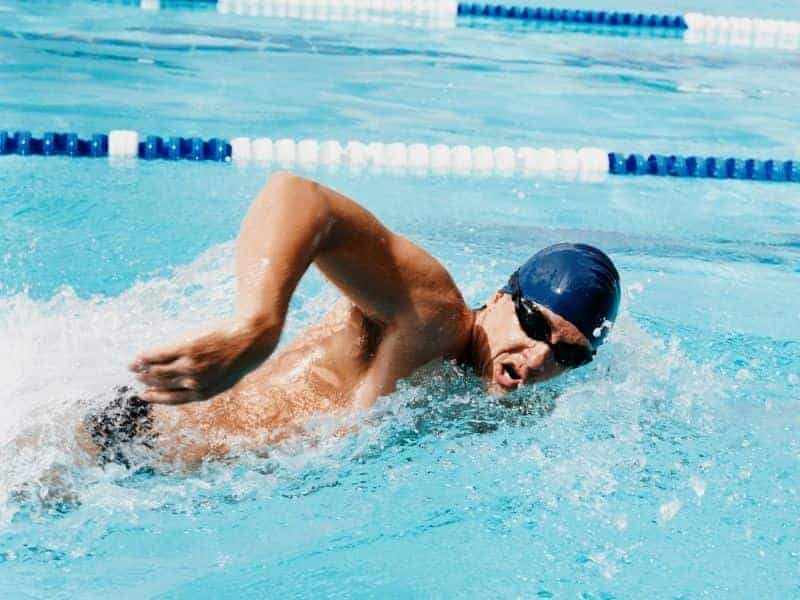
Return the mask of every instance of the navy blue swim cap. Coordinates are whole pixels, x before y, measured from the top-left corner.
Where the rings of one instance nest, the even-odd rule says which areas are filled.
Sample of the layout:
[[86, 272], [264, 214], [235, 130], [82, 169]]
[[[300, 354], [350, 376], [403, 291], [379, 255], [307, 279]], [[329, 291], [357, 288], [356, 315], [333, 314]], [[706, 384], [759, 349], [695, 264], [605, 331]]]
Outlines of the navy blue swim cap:
[[[597, 248], [584, 244], [561, 243], [542, 249], [521, 266], [516, 272], [518, 285], [521, 296], [545, 307], [572, 323], [587, 338], [594, 350], [605, 340], [616, 317], [621, 296], [619, 274], [609, 257]], [[499, 291], [509, 294], [513, 293], [511, 282]]]

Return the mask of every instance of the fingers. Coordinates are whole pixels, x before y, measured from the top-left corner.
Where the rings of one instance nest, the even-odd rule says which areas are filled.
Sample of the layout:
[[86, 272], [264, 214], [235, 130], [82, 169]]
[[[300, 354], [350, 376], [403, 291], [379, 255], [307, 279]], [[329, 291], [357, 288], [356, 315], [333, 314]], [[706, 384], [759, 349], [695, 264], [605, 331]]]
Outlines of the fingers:
[[190, 367], [190, 362], [185, 356], [167, 365], [144, 366], [135, 370], [137, 380], [151, 387], [176, 389], [181, 388], [186, 388], [193, 389], [197, 387], [193, 376], [195, 372]]
[[192, 366], [191, 360], [187, 357], [182, 357], [182, 358], [166, 365], [155, 365], [148, 368], [144, 374], [165, 379], [188, 375], [194, 372]]
[[184, 352], [183, 347], [169, 347], [156, 349], [139, 355], [129, 367], [132, 372], [145, 372], [150, 369], [155, 365], [167, 364], [179, 358]]
[[187, 376], [161, 377], [156, 377], [149, 374], [137, 374], [136, 379], [150, 388], [172, 390], [179, 390], [183, 389], [196, 390], [198, 387], [197, 381], [192, 377]]
[[156, 404], [178, 405], [198, 401], [204, 399], [194, 390], [175, 390], [153, 389], [148, 389], [139, 396], [145, 401]]

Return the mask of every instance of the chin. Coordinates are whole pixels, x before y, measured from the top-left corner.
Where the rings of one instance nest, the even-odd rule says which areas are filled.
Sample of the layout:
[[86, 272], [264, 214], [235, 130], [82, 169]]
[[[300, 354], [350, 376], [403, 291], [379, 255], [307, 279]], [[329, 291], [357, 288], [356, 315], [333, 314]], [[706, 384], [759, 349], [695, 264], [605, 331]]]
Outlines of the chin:
[[484, 384], [488, 393], [495, 397], [503, 396], [520, 388], [520, 385], [508, 386], [498, 381], [493, 377], [486, 377], [484, 380]]
[[506, 389], [501, 386], [495, 382], [489, 381], [491, 382], [487, 382], [486, 389], [487, 393], [493, 397], [502, 397], [508, 394], [511, 390]]

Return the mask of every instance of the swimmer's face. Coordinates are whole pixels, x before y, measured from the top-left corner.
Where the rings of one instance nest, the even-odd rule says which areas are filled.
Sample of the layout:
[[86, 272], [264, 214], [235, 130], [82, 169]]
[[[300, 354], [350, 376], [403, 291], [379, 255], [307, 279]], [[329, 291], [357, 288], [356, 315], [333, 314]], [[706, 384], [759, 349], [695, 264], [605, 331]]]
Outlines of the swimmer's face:
[[480, 369], [482, 378], [486, 381], [490, 392], [501, 394], [516, 389], [522, 385], [542, 382], [555, 377], [570, 369], [557, 362], [553, 349], [554, 344], [567, 344], [590, 348], [588, 340], [573, 324], [543, 306], [537, 307], [550, 325], [551, 335], [549, 342], [532, 339], [522, 329], [516, 314], [514, 303], [510, 295], [498, 292], [489, 301], [485, 310], [480, 316], [479, 324], [485, 336], [485, 344]]

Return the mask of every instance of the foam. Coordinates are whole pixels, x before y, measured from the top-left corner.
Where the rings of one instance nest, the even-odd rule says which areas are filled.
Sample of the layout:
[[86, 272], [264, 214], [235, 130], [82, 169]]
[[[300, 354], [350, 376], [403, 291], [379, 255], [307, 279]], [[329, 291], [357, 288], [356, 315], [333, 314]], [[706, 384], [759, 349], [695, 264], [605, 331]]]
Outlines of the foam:
[[[79, 298], [70, 287], [64, 287], [47, 301], [34, 301], [25, 292], [0, 298], [0, 337], [8, 351], [0, 365], [0, 388], [4, 391], [0, 409], [0, 505], [10, 491], [56, 464], [71, 462], [70, 457], [74, 452], [73, 428], [87, 408], [107, 401], [114, 386], [132, 381], [126, 367], [137, 352], [218, 320], [233, 306], [232, 244], [214, 247], [190, 265], [176, 269], [172, 277], [140, 282], [118, 297]], [[12, 441], [23, 435], [36, 434], [49, 451], [33, 454], [17, 453]], [[4, 520], [0, 508], [0, 524]]]

